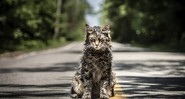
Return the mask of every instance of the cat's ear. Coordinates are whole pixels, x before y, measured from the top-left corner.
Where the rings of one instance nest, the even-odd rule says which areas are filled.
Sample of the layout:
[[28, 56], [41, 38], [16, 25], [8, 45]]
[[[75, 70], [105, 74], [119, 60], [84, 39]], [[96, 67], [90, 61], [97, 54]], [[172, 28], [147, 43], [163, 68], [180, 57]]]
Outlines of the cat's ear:
[[87, 23], [86, 25], [85, 23], [86, 29], [90, 27]]
[[105, 30], [109, 30], [110, 28], [110, 26], [109, 25], [105, 25], [103, 29]]
[[86, 23], [85, 28], [86, 33], [92, 33], [93, 31], [92, 27], [87, 24]]
[[102, 29], [102, 33], [110, 33], [110, 26], [109, 25], [105, 25]]

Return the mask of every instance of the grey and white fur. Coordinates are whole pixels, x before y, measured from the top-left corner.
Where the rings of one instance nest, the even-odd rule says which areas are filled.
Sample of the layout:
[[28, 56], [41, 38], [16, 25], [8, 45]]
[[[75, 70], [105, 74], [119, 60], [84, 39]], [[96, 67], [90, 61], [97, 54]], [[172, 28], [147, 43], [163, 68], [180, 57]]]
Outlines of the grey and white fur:
[[112, 71], [112, 59], [111, 42], [111, 38], [110, 34], [109, 25], [106, 25], [106, 26], [102, 28], [98, 26], [96, 26], [92, 27], [86, 24], [85, 32], [86, 32], [85, 42], [83, 51], [83, 55], [81, 58], [79, 66], [77, 71], [74, 76], [72, 80], [71, 95], [72, 98], [95, 99], [93, 98], [109, 99], [109, 97], [114, 96], [114, 86], [116, 82], [115, 79], [115, 75]]

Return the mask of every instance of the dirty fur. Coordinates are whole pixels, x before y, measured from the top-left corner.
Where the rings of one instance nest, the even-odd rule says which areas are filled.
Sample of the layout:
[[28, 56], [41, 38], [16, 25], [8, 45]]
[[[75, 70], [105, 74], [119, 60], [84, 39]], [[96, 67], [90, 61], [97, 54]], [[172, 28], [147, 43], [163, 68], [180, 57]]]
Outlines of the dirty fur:
[[102, 28], [98, 26], [90, 27], [92, 26], [86, 25], [86, 30], [85, 28], [86, 33], [85, 46], [83, 51], [83, 55], [81, 58], [81, 60], [77, 71], [74, 76], [72, 80], [71, 95], [72, 98], [78, 98], [89, 99], [94, 98], [109, 99], [109, 97], [114, 96], [114, 86], [116, 82], [115, 81], [115, 75], [112, 71], [112, 60], [111, 43], [111, 39], [110, 34], [109, 25], [106, 25], [106, 26]]

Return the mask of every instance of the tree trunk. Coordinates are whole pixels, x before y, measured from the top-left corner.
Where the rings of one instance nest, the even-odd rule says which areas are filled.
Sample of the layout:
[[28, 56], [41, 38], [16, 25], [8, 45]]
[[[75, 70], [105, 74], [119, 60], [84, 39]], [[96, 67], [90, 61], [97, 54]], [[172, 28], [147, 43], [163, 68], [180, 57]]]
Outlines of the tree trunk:
[[57, 3], [56, 16], [55, 26], [53, 38], [54, 39], [58, 38], [58, 37], [60, 30], [59, 23], [60, 25], [60, 17], [62, 5], [62, 0], [58, 0]]

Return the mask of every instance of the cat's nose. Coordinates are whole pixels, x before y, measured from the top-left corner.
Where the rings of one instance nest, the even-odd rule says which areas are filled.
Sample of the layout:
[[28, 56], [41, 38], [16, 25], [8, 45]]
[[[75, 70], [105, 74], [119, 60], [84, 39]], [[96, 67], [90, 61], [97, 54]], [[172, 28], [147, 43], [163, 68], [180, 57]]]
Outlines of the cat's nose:
[[95, 44], [97, 46], [100, 44], [97, 44], [99, 43]]

